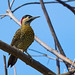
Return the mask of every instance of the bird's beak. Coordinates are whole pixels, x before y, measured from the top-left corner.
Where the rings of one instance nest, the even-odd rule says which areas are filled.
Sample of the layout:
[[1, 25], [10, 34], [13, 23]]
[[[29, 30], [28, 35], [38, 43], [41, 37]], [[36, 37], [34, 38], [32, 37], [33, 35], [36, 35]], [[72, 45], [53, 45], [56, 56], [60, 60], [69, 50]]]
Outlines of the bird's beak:
[[39, 16], [35, 17], [31, 17], [27, 22], [27, 23], [31, 23], [34, 19], [41, 17]]
[[31, 19], [33, 20], [40, 17], [41, 16], [36, 16], [38, 17], [32, 17]]

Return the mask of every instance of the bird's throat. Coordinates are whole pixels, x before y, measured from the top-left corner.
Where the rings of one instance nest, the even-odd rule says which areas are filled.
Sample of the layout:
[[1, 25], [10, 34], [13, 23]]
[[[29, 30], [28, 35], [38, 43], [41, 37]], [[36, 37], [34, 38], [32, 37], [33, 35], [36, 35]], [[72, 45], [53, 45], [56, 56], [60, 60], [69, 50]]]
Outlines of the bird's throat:
[[33, 29], [31, 27], [30, 24], [24, 25], [23, 23], [21, 26], [21, 31], [28, 31]]

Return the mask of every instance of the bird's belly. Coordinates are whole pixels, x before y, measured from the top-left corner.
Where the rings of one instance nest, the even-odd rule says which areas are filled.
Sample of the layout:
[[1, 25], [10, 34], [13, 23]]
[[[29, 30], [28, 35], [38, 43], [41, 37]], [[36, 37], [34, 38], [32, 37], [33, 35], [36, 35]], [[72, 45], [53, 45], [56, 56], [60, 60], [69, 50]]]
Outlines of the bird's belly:
[[27, 35], [29, 34], [25, 34], [25, 35], [21, 37], [20, 42], [17, 47], [17, 48], [25, 50], [31, 45], [34, 40], [34, 35], [32, 34]]
[[21, 41], [17, 47], [20, 49], [26, 49], [30, 46], [33, 41], [34, 40], [28, 40], [28, 38], [26, 42], [26, 40]]

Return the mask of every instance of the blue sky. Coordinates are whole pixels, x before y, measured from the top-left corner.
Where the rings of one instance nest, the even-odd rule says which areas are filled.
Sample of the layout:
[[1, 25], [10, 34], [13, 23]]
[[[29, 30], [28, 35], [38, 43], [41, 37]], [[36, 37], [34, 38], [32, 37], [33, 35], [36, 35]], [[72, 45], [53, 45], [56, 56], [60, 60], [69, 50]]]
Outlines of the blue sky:
[[[61, 4], [55, 3], [57, 4], [47, 4], [45, 5], [50, 18], [53, 26], [55, 30], [57, 36], [64, 51], [66, 55], [69, 59], [74, 60], [75, 58], [75, 32], [74, 34], [75, 30], [75, 17], [73, 13], [68, 9], [65, 6], [64, 8]], [[54, 41], [49, 28], [43, 12], [41, 6], [42, 5], [38, 5], [34, 4], [36, 5], [30, 5], [24, 6], [16, 11], [14, 13], [15, 17], [20, 21], [23, 15], [27, 15], [28, 14], [34, 16], [39, 16], [41, 17], [37, 19], [32, 22], [31, 25], [34, 31], [36, 36], [41, 40], [51, 47], [52, 48], [54, 49]], [[10, 44], [15, 33], [18, 28], [20, 28], [20, 26], [13, 21], [13, 20], [9, 18], [11, 17], [6, 17], [2, 19], [0, 19], [0, 40], [1, 40], [5, 42], [10, 45]], [[20, 60], [19, 59], [15, 65], [17, 73], [17, 75], [26, 75], [24, 74], [31, 75], [29, 74], [35, 75], [36, 72], [36, 75], [43, 75], [37, 71]], [[56, 61], [54, 60], [52, 60], [45, 57], [33, 57], [33, 58], [41, 63], [56, 73], [57, 72], [56, 67]], [[35, 41], [34, 42], [29, 48], [32, 49], [36, 49], [34, 50], [38, 51], [48, 54], [50, 56], [55, 58], [55, 56], [51, 53], [47, 51]], [[1, 50], [0, 51], [0, 69], [1, 75], [4, 75], [4, 66], [3, 55], [7, 56], [6, 57], [6, 62], [8, 62], [9, 55], [7, 55], [9, 54]], [[8, 7], [7, 0], [0, 0], [0, 14], [5, 14], [7, 9], [8, 9]], [[24, 3], [31, 2], [34, 0], [29, 1], [27, 0], [15, 0], [14, 4], [12, 8], [12, 10], [16, 8], [18, 6]], [[8, 75], [13, 75], [14, 73], [13, 68], [8, 68]], [[61, 73], [63, 73], [66, 68], [64, 64], [65, 63], [61, 63]], [[38, 55], [40, 54], [29, 50], [28, 49], [28, 53], [31, 55]], [[75, 1], [67, 3], [71, 5], [74, 6], [75, 6]], [[37, 1], [39, 0], [35, 0]], [[48, 62], [49, 59], [49, 63]], [[67, 70], [66, 71], [67, 73]]]

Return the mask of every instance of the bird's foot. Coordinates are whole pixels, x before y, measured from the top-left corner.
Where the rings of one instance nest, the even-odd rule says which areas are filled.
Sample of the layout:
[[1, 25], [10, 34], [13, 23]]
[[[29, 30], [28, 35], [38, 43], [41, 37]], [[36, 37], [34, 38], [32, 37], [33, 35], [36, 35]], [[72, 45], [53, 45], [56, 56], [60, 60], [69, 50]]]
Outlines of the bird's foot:
[[29, 58], [32, 59], [31, 55], [27, 52], [26, 52]]
[[28, 55], [31, 60], [32, 58], [30, 54], [29, 53]]

